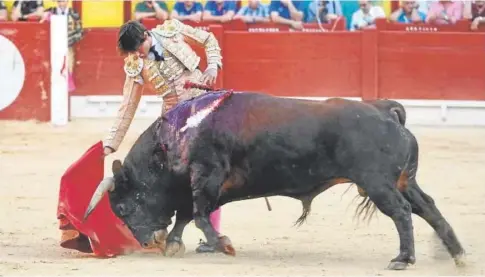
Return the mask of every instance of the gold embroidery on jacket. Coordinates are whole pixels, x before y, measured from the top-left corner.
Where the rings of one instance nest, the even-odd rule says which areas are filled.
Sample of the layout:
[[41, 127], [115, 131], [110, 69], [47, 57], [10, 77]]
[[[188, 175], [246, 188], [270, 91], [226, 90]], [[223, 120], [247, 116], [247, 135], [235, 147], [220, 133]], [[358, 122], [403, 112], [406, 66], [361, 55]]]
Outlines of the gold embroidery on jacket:
[[125, 136], [133, 119], [143, 91], [143, 86], [134, 82], [134, 77], [126, 76], [124, 85], [123, 90], [123, 101], [121, 104], [117, 114], [117, 117], [110, 130], [107, 137], [104, 141], [104, 146], [108, 146], [112, 148], [116, 151], [119, 147]]
[[144, 66], [143, 59], [141, 58], [136, 54], [130, 54], [129, 56], [125, 58], [124, 62], [125, 62], [124, 66], [124, 70], [126, 74], [130, 77], [135, 77], [140, 74]]
[[200, 58], [192, 48], [185, 40], [186, 38], [194, 41], [199, 45], [204, 47], [206, 54], [208, 67], [222, 68], [222, 61], [221, 50], [217, 40], [212, 33], [199, 29], [194, 28], [175, 19], [165, 21], [163, 25], [158, 25], [152, 32], [162, 43], [163, 47], [182, 63], [189, 71], [193, 72], [198, 66], [200, 62]]

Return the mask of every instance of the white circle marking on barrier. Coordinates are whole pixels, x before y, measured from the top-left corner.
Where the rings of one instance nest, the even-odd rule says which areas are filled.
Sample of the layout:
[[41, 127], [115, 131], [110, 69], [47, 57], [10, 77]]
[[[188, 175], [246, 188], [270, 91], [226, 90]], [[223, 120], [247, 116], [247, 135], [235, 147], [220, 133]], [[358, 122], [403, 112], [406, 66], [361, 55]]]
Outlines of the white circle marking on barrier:
[[0, 34], [0, 91], [1, 89], [0, 98], [0, 111], [8, 107], [16, 100], [20, 93], [24, 84], [25, 78], [25, 64], [22, 56], [19, 50], [14, 43], [4, 36]]

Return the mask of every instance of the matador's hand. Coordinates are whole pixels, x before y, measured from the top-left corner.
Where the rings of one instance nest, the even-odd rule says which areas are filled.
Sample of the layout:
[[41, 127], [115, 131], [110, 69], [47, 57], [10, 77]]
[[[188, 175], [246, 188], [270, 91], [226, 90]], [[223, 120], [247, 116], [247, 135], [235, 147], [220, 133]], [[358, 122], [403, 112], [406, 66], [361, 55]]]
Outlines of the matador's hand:
[[207, 68], [204, 73], [201, 79], [202, 84], [211, 85], [215, 84], [217, 77], [217, 69], [213, 68]]
[[104, 150], [103, 153], [103, 158], [109, 155], [114, 152], [112, 148], [111, 147], [107, 147], [105, 146], [103, 150]]

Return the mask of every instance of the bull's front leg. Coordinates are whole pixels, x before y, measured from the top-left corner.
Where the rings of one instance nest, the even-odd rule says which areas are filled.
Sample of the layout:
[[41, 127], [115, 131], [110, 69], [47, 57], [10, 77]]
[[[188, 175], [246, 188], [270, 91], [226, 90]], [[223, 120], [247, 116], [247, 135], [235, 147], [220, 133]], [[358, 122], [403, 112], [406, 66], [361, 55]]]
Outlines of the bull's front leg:
[[178, 210], [176, 216], [176, 220], [173, 228], [169, 234], [166, 240], [166, 246], [164, 251], [164, 255], [170, 257], [180, 257], [184, 255], [185, 251], [185, 246], [182, 239], [183, 232], [186, 226], [192, 219], [192, 210], [186, 211]]
[[193, 214], [196, 227], [200, 229], [205, 235], [207, 242], [207, 247], [212, 248], [216, 251], [222, 252], [226, 254], [234, 256], [235, 255], [235, 251], [228, 237], [219, 234], [212, 225], [210, 218], [210, 213], [213, 212], [219, 196], [219, 192], [225, 177], [225, 172], [220, 166], [209, 166], [201, 164], [193, 164], [191, 167], [191, 178], [193, 202]]

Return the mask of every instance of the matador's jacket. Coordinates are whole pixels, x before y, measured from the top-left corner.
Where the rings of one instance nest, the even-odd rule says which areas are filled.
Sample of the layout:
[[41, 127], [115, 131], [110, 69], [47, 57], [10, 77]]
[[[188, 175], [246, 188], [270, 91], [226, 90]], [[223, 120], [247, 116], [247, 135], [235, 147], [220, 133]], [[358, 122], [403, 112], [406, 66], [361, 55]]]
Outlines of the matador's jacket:
[[123, 91], [123, 101], [119, 109], [117, 117], [107, 137], [103, 142], [104, 146], [116, 151], [121, 143], [133, 119], [145, 85], [149, 85], [163, 99], [162, 114], [166, 113], [170, 108], [179, 102], [196, 96], [205, 92], [196, 88], [184, 89], [185, 81], [199, 82], [202, 74], [198, 67], [201, 59], [186, 41], [191, 40], [204, 47], [207, 58], [207, 67], [217, 69], [222, 67], [222, 61], [221, 50], [217, 41], [212, 33], [199, 29], [194, 28], [175, 19], [165, 21], [165, 22], [150, 31], [154, 44], [158, 44], [163, 54], [163, 58], [160, 62], [149, 57], [143, 58], [136, 53], [130, 54], [125, 60], [124, 70], [126, 74]]

